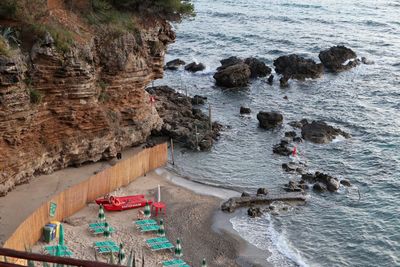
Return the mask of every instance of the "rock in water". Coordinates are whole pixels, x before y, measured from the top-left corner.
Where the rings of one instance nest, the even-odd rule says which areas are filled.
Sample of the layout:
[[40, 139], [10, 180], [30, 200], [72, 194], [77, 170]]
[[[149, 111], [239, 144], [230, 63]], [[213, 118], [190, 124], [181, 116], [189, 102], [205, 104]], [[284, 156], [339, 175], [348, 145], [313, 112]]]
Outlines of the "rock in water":
[[362, 63], [367, 65], [371, 65], [375, 64], [375, 62], [371, 60], [369, 60], [365, 57], [362, 57], [361, 60]]
[[251, 109], [246, 107], [241, 106], [240, 109], [240, 114], [250, 114], [251, 113]]
[[251, 74], [251, 78], [264, 77], [270, 74], [271, 72], [271, 68], [270, 68], [263, 62], [255, 58], [250, 57], [245, 59], [244, 62], [246, 64], [250, 67]]
[[259, 120], [259, 124], [261, 128], [270, 129], [272, 129], [282, 124], [283, 120], [283, 115], [277, 112], [266, 112], [260, 111], [257, 115], [257, 119]]
[[350, 187], [351, 186], [351, 182], [350, 181], [346, 179], [342, 179], [340, 182], [340, 184], [344, 185], [342, 186]]
[[235, 56], [233, 56], [228, 58], [227, 58], [220, 61], [221, 65], [221, 66], [217, 68], [217, 70], [221, 70], [234, 65], [243, 63], [245, 62], [241, 59]]
[[335, 178], [330, 178], [326, 184], [327, 185], [327, 189], [331, 192], [335, 192], [339, 189], [340, 185], [339, 181]]
[[268, 190], [265, 188], [258, 188], [257, 193], [257, 195], [267, 195], [268, 194]]
[[338, 72], [350, 69], [358, 65], [357, 57], [356, 53], [352, 50], [343, 46], [335, 46], [330, 48], [319, 53], [319, 57], [323, 65], [328, 69], [335, 72]]
[[302, 138], [309, 141], [320, 144], [328, 143], [330, 142], [339, 135], [341, 135], [346, 138], [350, 138], [351, 136], [347, 133], [341, 130], [342, 129], [335, 128], [329, 125], [322, 121], [314, 121], [311, 123], [306, 122], [308, 123], [303, 124], [301, 134], [302, 134]]
[[203, 63], [199, 63], [193, 62], [185, 66], [185, 70], [191, 72], [196, 72], [201, 71], [205, 69], [205, 65]]
[[216, 85], [230, 88], [239, 87], [243, 87], [247, 86], [248, 83], [250, 78], [251, 73], [250, 69], [248, 65], [243, 63], [239, 63], [239, 64], [232, 65], [218, 70], [213, 76], [216, 81]]
[[262, 214], [261, 209], [258, 207], [250, 207], [247, 212], [249, 214], [247, 215], [253, 218], [258, 217], [260, 217]]
[[313, 190], [318, 192], [322, 192], [326, 191], [326, 186], [322, 183], [318, 182], [313, 185]]
[[[282, 76], [287, 78], [286, 83], [289, 78], [303, 80], [307, 78], [316, 78], [320, 77], [323, 73], [323, 68], [322, 64], [318, 64], [314, 61], [310, 59], [306, 59], [295, 54], [290, 54], [292, 55], [282, 56], [278, 58], [274, 61], [275, 71], [279, 74], [284, 75]], [[283, 86], [285, 83], [283, 80]]]
[[191, 103], [194, 105], [201, 105], [205, 104], [205, 102], [207, 99], [207, 97], [205, 97], [198, 95], [196, 95], [192, 98]]
[[186, 64], [183, 60], [179, 59], [176, 59], [172, 60], [166, 63], [165, 67], [164, 68], [164, 69], [173, 70], [178, 70], [179, 67]]
[[275, 76], [271, 74], [268, 78], [267, 83], [268, 81], [268, 84], [272, 85], [273, 83], [274, 77]]

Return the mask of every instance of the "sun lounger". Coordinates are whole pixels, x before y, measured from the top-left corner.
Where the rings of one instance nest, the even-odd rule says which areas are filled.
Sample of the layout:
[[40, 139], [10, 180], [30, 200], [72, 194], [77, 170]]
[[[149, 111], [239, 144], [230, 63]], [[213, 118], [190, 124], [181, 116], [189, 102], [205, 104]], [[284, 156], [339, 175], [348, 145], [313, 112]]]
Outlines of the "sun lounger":
[[156, 221], [152, 219], [148, 219], [144, 220], [141, 220], [135, 221], [135, 223], [137, 226], [150, 225], [157, 225], [157, 221]]
[[150, 246], [157, 244], [166, 243], [170, 241], [165, 237], [156, 237], [158, 238], [154, 238], [148, 239], [146, 240], [146, 244]]
[[161, 226], [155, 225], [143, 225], [145, 226], [140, 226], [140, 231], [143, 232], [147, 232], [158, 231], [160, 227]]
[[89, 228], [94, 228], [103, 227], [105, 226], [105, 222], [98, 222], [94, 223], [90, 223], [89, 225]]
[[187, 264], [181, 259], [175, 259], [171, 260], [165, 261], [162, 263], [164, 267], [172, 267], [181, 266], [183, 264]]
[[[74, 254], [65, 246], [60, 246], [60, 256], [71, 256]], [[46, 252], [47, 253], [50, 255], [55, 256], [57, 252], [57, 246], [47, 246], [44, 248]]]
[[118, 253], [119, 251], [119, 247], [117, 246], [106, 246], [102, 247], [97, 247], [95, 248], [97, 252], [101, 254], [110, 253]]
[[97, 247], [112, 246], [117, 246], [117, 245], [114, 241], [110, 240], [105, 240], [107, 241], [99, 241], [94, 243], [94, 247], [96, 248]]
[[151, 250], [154, 251], [158, 251], [167, 249], [171, 249], [174, 248], [174, 245], [168, 242], [166, 243], [159, 244], [153, 245], [151, 246]]
[[[103, 228], [99, 228], [95, 229], [92, 231], [91, 232], [95, 235], [99, 234], [103, 234], [105, 229], [104, 230], [104, 226]], [[110, 233], [114, 233], [115, 231], [116, 230], [112, 227], [108, 228], [110, 229]]]

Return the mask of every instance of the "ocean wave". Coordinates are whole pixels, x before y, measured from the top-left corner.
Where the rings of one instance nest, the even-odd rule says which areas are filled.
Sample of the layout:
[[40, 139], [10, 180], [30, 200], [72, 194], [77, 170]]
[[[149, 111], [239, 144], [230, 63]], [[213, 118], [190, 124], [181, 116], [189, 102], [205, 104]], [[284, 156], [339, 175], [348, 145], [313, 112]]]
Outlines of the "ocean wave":
[[323, 6], [319, 5], [306, 4], [292, 3], [284, 3], [279, 5], [287, 7], [304, 8], [308, 8], [319, 9], [323, 9]]

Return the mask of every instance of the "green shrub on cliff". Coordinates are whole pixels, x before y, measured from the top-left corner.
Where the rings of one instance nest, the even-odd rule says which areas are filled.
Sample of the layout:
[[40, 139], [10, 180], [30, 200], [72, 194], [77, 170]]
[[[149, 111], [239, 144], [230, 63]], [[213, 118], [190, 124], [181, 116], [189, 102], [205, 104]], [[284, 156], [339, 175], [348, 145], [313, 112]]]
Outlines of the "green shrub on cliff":
[[41, 102], [42, 98], [42, 96], [40, 92], [34, 89], [30, 88], [29, 90], [30, 102], [33, 104], [39, 104]]
[[10, 51], [9, 50], [9, 46], [6, 40], [1, 36], [0, 37], [0, 55], [5, 56], [9, 56]]
[[194, 15], [194, 6], [190, 1], [186, 0], [149, 0], [145, 1], [141, 0], [108, 0], [111, 4], [120, 10], [129, 10], [135, 12], [142, 12], [159, 15], [167, 19], [172, 20], [179, 20], [185, 17]]
[[15, 0], [1, 0], [0, 3], [0, 19], [14, 19], [16, 15], [17, 11], [17, 4]]

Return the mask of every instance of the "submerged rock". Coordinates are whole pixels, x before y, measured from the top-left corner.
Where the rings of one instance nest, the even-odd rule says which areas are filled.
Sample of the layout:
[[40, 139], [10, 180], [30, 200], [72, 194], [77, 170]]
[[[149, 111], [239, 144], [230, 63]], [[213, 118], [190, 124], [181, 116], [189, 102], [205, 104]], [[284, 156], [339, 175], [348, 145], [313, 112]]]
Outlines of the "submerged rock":
[[268, 78], [267, 80], [268, 84], [272, 85], [273, 83], [274, 77], [275, 76], [271, 74]]
[[268, 190], [265, 188], [258, 188], [257, 193], [257, 195], [267, 195], [268, 194]]
[[164, 69], [173, 70], [178, 70], [180, 66], [187, 64], [185, 63], [186, 62], [180, 59], [176, 59], [172, 60], [166, 63], [165, 67], [164, 68]]
[[322, 64], [318, 64], [314, 61], [310, 59], [306, 59], [295, 54], [290, 54], [292, 55], [282, 56], [274, 60], [275, 71], [279, 74], [283, 75], [284, 79], [281, 81], [281, 85], [285, 86], [290, 78], [294, 79], [303, 80], [307, 78], [312, 78], [314, 79], [320, 77], [323, 73], [323, 68]]
[[193, 62], [185, 66], [185, 70], [191, 72], [196, 72], [201, 71], [205, 69], [205, 65], [203, 63], [199, 63]]
[[273, 149], [273, 153], [284, 156], [288, 156], [291, 155], [292, 151], [288, 146], [288, 142], [281, 140], [282, 141], [278, 144], [274, 145]]
[[261, 111], [257, 114], [257, 118], [259, 122], [260, 127], [266, 129], [272, 129], [282, 124], [283, 120], [283, 116], [281, 113], [272, 111], [273, 112], [265, 112]]
[[303, 139], [316, 143], [321, 144], [329, 143], [330, 142], [338, 136], [340, 135], [346, 138], [350, 138], [351, 136], [347, 133], [341, 130], [342, 129], [335, 128], [329, 125], [322, 121], [313, 121], [312, 123], [308, 123], [308, 122], [303, 124], [301, 133]]
[[362, 57], [361, 60], [362, 63], [367, 65], [371, 65], [375, 64], [375, 62], [366, 58], [367, 57]]
[[322, 183], [318, 182], [313, 185], [313, 190], [319, 192], [325, 192], [326, 190], [326, 186]]
[[344, 185], [342, 186], [351, 187], [352, 186], [350, 181], [346, 179], [342, 179], [340, 182], [340, 184]]
[[338, 72], [350, 69], [358, 65], [357, 57], [356, 53], [352, 50], [344, 46], [335, 46], [328, 49], [324, 50], [319, 53], [319, 57], [323, 65], [328, 69], [335, 72]]

